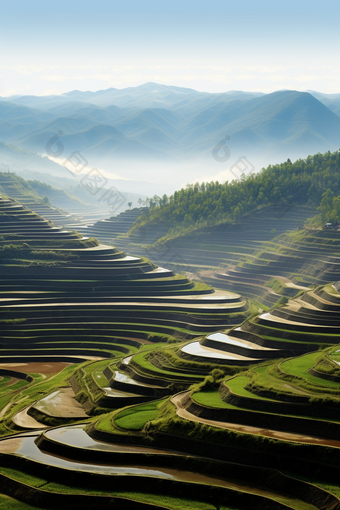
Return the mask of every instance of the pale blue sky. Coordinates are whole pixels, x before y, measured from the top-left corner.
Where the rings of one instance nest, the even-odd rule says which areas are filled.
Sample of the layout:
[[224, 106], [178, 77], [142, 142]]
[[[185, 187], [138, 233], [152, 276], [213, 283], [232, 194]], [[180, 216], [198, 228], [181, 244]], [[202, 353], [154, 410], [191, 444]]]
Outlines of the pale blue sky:
[[328, 93], [340, 92], [339, 22], [340, 2], [331, 0], [321, 2], [301, 0], [269, 1], [173, 0], [169, 2], [161, 0], [95, 0], [60, 0], [54, 3], [37, 0], [13, 0], [9, 2], [0, 0], [1, 14], [0, 47], [0, 95], [60, 93], [75, 89], [88, 90], [134, 86], [150, 81], [214, 92], [230, 90], [250, 90], [267, 92], [284, 88], [302, 90], [312, 89]]

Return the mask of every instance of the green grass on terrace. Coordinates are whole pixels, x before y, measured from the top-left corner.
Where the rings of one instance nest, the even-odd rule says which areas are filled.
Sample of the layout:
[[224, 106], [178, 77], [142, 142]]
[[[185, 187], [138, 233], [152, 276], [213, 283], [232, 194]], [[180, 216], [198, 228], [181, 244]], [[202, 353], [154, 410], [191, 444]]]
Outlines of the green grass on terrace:
[[280, 366], [281, 370], [287, 374], [292, 375], [298, 377], [302, 377], [314, 385], [323, 386], [325, 387], [325, 393], [331, 388], [338, 389], [340, 395], [340, 383], [319, 378], [312, 375], [308, 372], [308, 368], [314, 367], [320, 357], [320, 352], [315, 352], [317, 353], [313, 353], [290, 359], [281, 363]]
[[[228, 380], [224, 383], [228, 386], [232, 392], [238, 395], [250, 398], [260, 399], [263, 400], [274, 401], [273, 399], [265, 398], [249, 391], [244, 387], [249, 383], [250, 379], [249, 377], [245, 376], [238, 376]], [[258, 371], [258, 369], [255, 370]], [[261, 367], [264, 368], [266, 367]]]
[[1, 388], [2, 390], [2, 392], [7, 392], [5, 391], [12, 392], [16, 391], [28, 385], [29, 384], [28, 381], [22, 380], [18, 380], [18, 381], [13, 384], [12, 384], [5, 388]]
[[185, 373], [168, 370], [162, 367], [161, 369], [155, 366], [146, 358], [147, 352], [142, 352], [137, 354], [133, 356], [134, 365], [139, 366], [143, 369], [150, 370], [158, 375], [163, 378], [170, 378], [175, 375], [180, 376], [180, 378], [184, 380], [188, 379], [189, 383], [194, 376], [197, 379], [203, 379], [203, 376], [190, 374], [186, 375]]
[[0, 376], [0, 389], [1, 389], [7, 385], [12, 379], [12, 377], [8, 376]]
[[[306, 344], [306, 347], [310, 345], [311, 344], [310, 340], [309, 342], [305, 341], [288, 339], [279, 337], [270, 336], [261, 334], [261, 338], [269, 340], [271, 340], [283, 342], [294, 345], [295, 344]], [[322, 344], [322, 347], [327, 347], [331, 345], [332, 344]], [[315, 343], [312, 343], [314, 344], [316, 349], [318, 348], [319, 344]], [[269, 329], [261, 324], [261, 327]], [[300, 334], [305, 334], [303, 333], [302, 333]]]
[[41, 507], [32, 506], [17, 500], [0, 494], [0, 510], [49, 510], [45, 507]]
[[114, 420], [115, 425], [123, 429], [130, 430], [134, 430], [138, 431], [143, 429], [144, 425], [149, 421], [156, 419], [158, 415], [158, 409], [160, 404], [167, 399], [160, 400], [127, 408], [115, 415]]
[[329, 294], [335, 294], [339, 295], [339, 299], [340, 298], [340, 294], [336, 291], [332, 285], [333, 284], [328, 284], [323, 287], [323, 290]]
[[[273, 369], [275, 370], [277, 365], [275, 361], [275, 363], [265, 365], [250, 369], [253, 375], [250, 385], [254, 388], [254, 392], [257, 387], [260, 391], [270, 389], [273, 393], [278, 392], [278, 397], [281, 393], [290, 394], [295, 393], [295, 389], [296, 381], [292, 384], [288, 385], [285, 380], [281, 380]], [[252, 398], [255, 398], [255, 393], [250, 391]], [[266, 398], [263, 400], [275, 400]], [[229, 385], [229, 381], [226, 381], [227, 385]], [[260, 396], [261, 400], [264, 397]], [[308, 395], [307, 391], [305, 395]]]
[[[197, 392], [192, 394], [192, 399], [199, 404], [209, 407], [224, 408], [230, 408], [230, 405], [223, 401], [220, 396], [218, 390], [212, 390], [210, 391], [203, 391]], [[235, 408], [234, 406], [231, 407]]]
[[[280, 323], [280, 322], [271, 321], [271, 325], [258, 324], [265, 330], [276, 330], [292, 334], [295, 331], [289, 330], [284, 328], [284, 322]], [[339, 335], [335, 333], [331, 334], [323, 332], [299, 331], [298, 334], [299, 336], [308, 335], [312, 334], [316, 336], [325, 337], [329, 338], [331, 342], [331, 338], [338, 339]], [[287, 342], [291, 341], [294, 342], [294, 340], [289, 340], [284, 338], [267, 336], [261, 334], [261, 337], [271, 339]], [[323, 347], [327, 346], [322, 342]], [[318, 345], [315, 341], [316, 347]], [[310, 339], [309, 341], [306, 343], [310, 343]], [[303, 325], [305, 323], [300, 323]], [[300, 340], [297, 341], [300, 342]], [[321, 341], [320, 344], [321, 346]]]
[[[263, 411], [250, 410], [244, 405], [234, 405], [223, 401], [220, 396], [218, 390], [212, 390], [210, 391], [203, 391], [192, 394], [192, 400], [203, 406], [208, 407], [225, 409], [236, 410], [243, 410], [249, 413], [254, 413], [254, 417], [258, 414], [263, 414]], [[294, 415], [292, 411], [292, 413], [280, 413], [273, 411], [264, 413], [270, 416], [275, 417], [280, 416], [301, 417], [298, 415]], [[304, 415], [303, 419], [312, 420], [316, 418], [312, 416]], [[325, 421], [326, 424], [329, 421], [326, 419], [318, 418], [319, 421]], [[270, 399], [259, 397], [263, 400], [270, 401]], [[337, 422], [336, 419], [332, 421]]]
[[100, 369], [97, 369], [93, 371], [93, 377], [96, 383], [102, 388], [106, 387], [108, 386], [108, 382], [105, 376]]
[[[187, 499], [169, 495], [144, 493], [123, 491], [113, 491], [109, 489], [107, 491], [93, 490], [89, 487], [76, 487], [58, 484], [39, 477], [30, 475], [24, 472], [5, 467], [1, 467], [1, 472], [5, 475], [11, 478], [19, 481], [32, 487], [40, 488], [52, 493], [91, 495], [114, 496], [126, 498], [136, 501], [140, 501], [156, 505], [158, 504], [170, 509], [177, 510], [216, 510], [216, 506], [194, 499]], [[42, 507], [35, 507], [0, 495], [0, 510], [48, 510]], [[233, 508], [227, 507], [221, 507], [221, 510], [234, 510]], [[2, 501], [6, 502], [6, 506], [1, 506]], [[12, 501], [14, 505], [10, 506]]]

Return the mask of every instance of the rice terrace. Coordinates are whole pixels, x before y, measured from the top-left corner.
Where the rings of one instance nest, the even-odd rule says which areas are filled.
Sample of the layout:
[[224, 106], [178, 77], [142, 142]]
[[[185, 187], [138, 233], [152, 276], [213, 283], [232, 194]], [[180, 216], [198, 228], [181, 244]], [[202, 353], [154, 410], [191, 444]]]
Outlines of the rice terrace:
[[256, 0], [123, 0], [0, 1], [0, 494], [0, 510], [340, 510], [340, 0]]
[[[54, 509], [81, 508], [243, 510], [251, 509], [340, 510], [340, 260], [339, 199], [340, 155], [338, 151], [269, 167], [258, 174], [233, 183], [197, 183], [155, 203], [129, 209], [110, 218], [88, 221], [86, 216], [54, 208], [26, 180], [10, 172], [0, 173], [1, 340], [0, 349], [0, 508]], [[277, 213], [278, 188], [290, 203], [282, 215]], [[255, 195], [257, 200], [246, 198], [249, 187]]]

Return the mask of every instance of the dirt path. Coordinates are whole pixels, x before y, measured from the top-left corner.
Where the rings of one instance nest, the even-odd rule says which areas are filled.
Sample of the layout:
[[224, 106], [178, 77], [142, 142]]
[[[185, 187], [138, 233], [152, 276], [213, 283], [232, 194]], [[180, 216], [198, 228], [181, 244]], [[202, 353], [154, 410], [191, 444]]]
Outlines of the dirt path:
[[15, 384], [20, 380], [18, 379], [13, 377], [12, 379], [5, 384], [3, 388], [7, 388]]
[[12, 419], [13, 423], [17, 424], [16, 425], [26, 429], [44, 429], [48, 428], [48, 427], [42, 424], [37, 421], [32, 417], [27, 414], [29, 407], [28, 407], [23, 410], [15, 415]]
[[10, 401], [0, 412], [0, 418], [5, 415], [5, 414], [11, 405], [13, 403]]
[[311, 397], [311, 393], [302, 390], [296, 386], [292, 385], [293, 384], [284, 383], [283, 386], [284, 387], [288, 389], [294, 393], [299, 393], [303, 395]]
[[239, 424], [226, 422], [217, 421], [201, 418], [187, 411], [183, 404], [189, 392], [185, 392], [176, 395], [171, 398], [171, 402], [177, 407], [176, 414], [182, 418], [187, 420], [210, 425], [216, 427], [226, 429], [235, 430], [240, 432], [270, 437], [276, 439], [302, 443], [321, 444], [319, 445], [330, 446], [340, 448], [340, 441], [329, 440], [317, 437], [301, 435], [299, 434], [284, 432], [268, 429], [266, 429]]

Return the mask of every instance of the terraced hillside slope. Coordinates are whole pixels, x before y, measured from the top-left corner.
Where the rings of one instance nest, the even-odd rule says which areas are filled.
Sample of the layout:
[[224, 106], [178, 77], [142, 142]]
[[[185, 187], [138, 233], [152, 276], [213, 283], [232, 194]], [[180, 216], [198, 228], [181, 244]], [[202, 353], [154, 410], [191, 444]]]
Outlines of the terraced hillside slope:
[[[218, 293], [206, 285], [195, 283], [166, 269], [157, 267], [146, 259], [128, 256], [123, 252], [109, 246], [99, 244], [93, 239], [83, 238], [77, 233], [51, 226], [48, 222], [24, 207], [10, 200], [0, 200], [1, 230], [4, 263], [0, 269], [2, 276], [3, 308], [6, 312], [6, 319], [25, 319], [25, 326], [21, 326], [22, 331], [34, 325], [37, 331], [50, 323], [53, 310], [57, 309], [60, 316], [58, 328], [66, 333], [73, 330], [66, 325], [79, 322], [88, 322], [90, 331], [101, 329], [101, 335], [113, 328], [118, 331], [145, 331], [145, 323], [149, 326], [149, 332], [171, 334], [181, 337], [190, 337], [232, 322], [240, 322], [245, 316], [247, 305], [239, 296]], [[226, 312], [240, 315], [237, 319], [227, 319]], [[80, 329], [77, 336], [84, 336]], [[210, 320], [211, 326], [205, 326]], [[39, 321], [36, 314], [39, 310]]]
[[115, 216], [113, 216], [107, 219], [100, 220], [92, 224], [82, 225], [78, 226], [77, 229], [81, 234], [92, 236], [105, 243], [115, 243], [117, 237], [128, 232], [138, 217], [143, 214], [144, 208], [135, 208], [133, 209], [124, 211]]
[[[339, 275], [340, 247], [340, 231], [329, 229], [320, 229], [302, 228], [307, 218], [313, 216], [314, 209], [306, 207], [290, 211], [282, 220], [275, 218], [275, 209], [270, 206], [246, 218], [239, 224], [229, 225], [225, 224], [189, 234], [184, 237], [149, 246], [138, 244], [127, 244], [132, 253], [145, 253], [150, 259], [193, 275], [194, 273], [196, 278], [217, 288], [236, 292], [256, 301], [259, 307], [265, 310], [277, 304], [281, 304], [314, 286], [337, 280]], [[117, 237], [117, 245], [124, 245], [125, 239]]]
[[[201, 336], [218, 329], [241, 323], [249, 314], [248, 302], [236, 294], [215, 291], [205, 284], [192, 282], [184, 276], [176, 275], [170, 270], [155, 266], [146, 259], [129, 256], [113, 247], [99, 244], [96, 240], [56, 227], [13, 200], [0, 199], [1, 300], [0, 304], [1, 340], [0, 362], [24, 362], [28, 359], [46, 361], [51, 357], [57, 361], [71, 361], [95, 358], [110, 358], [137, 351], [140, 345], [170, 340], [174, 342]], [[96, 397], [108, 400], [105, 391], [98, 385]], [[108, 407], [112, 407], [114, 393], [109, 390]], [[94, 398], [89, 406], [96, 407]], [[182, 382], [186, 384], [185, 376]]]
[[[287, 305], [272, 309], [268, 312], [262, 313], [245, 321], [242, 325], [220, 332], [211, 334], [199, 341], [194, 341], [182, 347], [180, 356], [188, 360], [203, 360], [213, 356], [206, 352], [206, 348], [217, 351], [222, 351], [226, 359], [230, 358], [229, 364], [248, 364], [252, 362], [285, 357], [297, 356], [335, 345], [339, 342], [340, 313], [340, 301], [333, 285], [319, 287], [312, 291], [305, 292], [299, 297], [289, 300]], [[220, 359], [221, 366], [227, 360]]]
[[[132, 354], [109, 365], [97, 361], [81, 365], [71, 379], [73, 388], [79, 387], [84, 409], [93, 390], [93, 381], [106, 377], [112, 391], [138, 391], [140, 395], [127, 407], [85, 420], [78, 408], [77, 423], [67, 415], [63, 426], [49, 428], [46, 413], [55, 420], [58, 416], [58, 401], [66, 402], [62, 388], [30, 406], [29, 417], [34, 420], [23, 432], [0, 441], [1, 478], [5, 483], [3, 492], [44, 508], [53, 508], [57, 505], [68, 506], [80, 501], [85, 509], [100, 503], [105, 509], [114, 504], [121, 508], [192, 508], [233, 510], [255, 508], [282, 509], [340, 509], [339, 468], [339, 428], [340, 362], [339, 345], [331, 345], [339, 336], [339, 325], [334, 313], [340, 305], [340, 295], [333, 286], [328, 286], [306, 296], [303, 308], [298, 309], [295, 300], [281, 311], [292, 316], [281, 320], [283, 329], [289, 320], [297, 335], [315, 321], [315, 336], [320, 335], [315, 345], [329, 345], [323, 349], [295, 357], [277, 360], [277, 354], [272, 353], [246, 370], [227, 377], [222, 365], [203, 378], [202, 359], [188, 361], [184, 371], [180, 363], [180, 345]], [[195, 382], [191, 388], [180, 392], [173, 386], [173, 396], [165, 392], [164, 380], [179, 378], [181, 373]], [[202, 345], [216, 351], [221, 338], [209, 335]], [[280, 338], [280, 343], [288, 349], [293, 340]], [[172, 371], [162, 363], [162, 357], [172, 361]], [[25, 382], [28, 388], [20, 393], [28, 398], [30, 383]], [[47, 382], [40, 384], [41, 390], [46, 390]], [[258, 336], [259, 353], [262, 345]], [[59, 379], [59, 387], [66, 384]], [[328, 326], [330, 334], [323, 332]], [[122, 406], [129, 402], [122, 399]]]
[[[145, 258], [128, 256], [116, 248], [99, 244], [96, 240], [53, 225], [13, 200], [0, 199], [0, 287], [1, 291], [0, 404], [0, 501], [35, 508], [95, 507], [225, 510], [272, 509], [316, 510], [340, 509], [339, 466], [339, 326], [339, 284], [329, 284], [310, 290], [302, 285], [293, 286], [293, 298], [283, 307], [255, 316], [255, 308], [238, 294], [216, 290], [153, 264]], [[329, 276], [337, 274], [335, 261]]]
[[[313, 259], [312, 237], [309, 250], [303, 250], [301, 243], [295, 249], [291, 247], [291, 258], [284, 255], [289, 252], [289, 247], [282, 247], [279, 243], [292, 245], [298, 239], [297, 230], [302, 228], [307, 219], [315, 215], [316, 209], [311, 207], [292, 208], [282, 217], [277, 217], [275, 207], [269, 206], [244, 218], [242, 222], [233, 224], [225, 223], [196, 231], [191, 234], [161, 243], [153, 243], [163, 234], [159, 227], [150, 227], [149, 231], [142, 227], [130, 235], [119, 234], [114, 240], [116, 245], [140, 256], [147, 256], [156, 263], [163, 264], [177, 271], [185, 272], [220, 289], [229, 289], [259, 301], [264, 308], [273, 306], [284, 295], [291, 297], [301, 291], [300, 287], [308, 287], [308, 282], [304, 283], [303, 276], [298, 277], [300, 267], [308, 270], [306, 257], [311, 258], [310, 263], [314, 264], [318, 259], [319, 253], [316, 249]], [[321, 239], [322, 234], [314, 231], [310, 233], [319, 245], [324, 242], [324, 251], [327, 243]], [[337, 246], [328, 244], [329, 256], [333, 256]], [[281, 253], [283, 270], [275, 272], [279, 262]], [[312, 283], [323, 283], [324, 279], [313, 278]], [[276, 277], [282, 280], [275, 285], [271, 280]], [[336, 233], [329, 231], [329, 237], [336, 237]], [[292, 233], [285, 241], [287, 231]]]
[[201, 271], [202, 280], [222, 289], [226, 288], [239, 292], [249, 297], [254, 297], [263, 304], [263, 308], [272, 306], [280, 300], [296, 295], [307, 287], [323, 284], [337, 280], [339, 273], [340, 249], [340, 232], [332, 230], [297, 229], [297, 230], [280, 236], [259, 245], [253, 252], [240, 257], [237, 264], [230, 263], [227, 267], [216, 271]]
[[[302, 275], [313, 276], [312, 283], [319, 284], [337, 278], [324, 275], [323, 256], [327, 257], [326, 266], [337, 254], [335, 242], [327, 240], [331, 235], [321, 239], [322, 235], [312, 232], [300, 232], [297, 236], [277, 237], [297, 229], [301, 231], [306, 227], [320, 229], [328, 222], [337, 225], [340, 220], [337, 206], [339, 199], [340, 152], [317, 154], [292, 163], [289, 159], [283, 163], [269, 166], [256, 174], [241, 173], [241, 169], [234, 169], [232, 180], [227, 182], [202, 182], [188, 185], [171, 196], [154, 201], [148, 211], [139, 217], [127, 235], [118, 236], [115, 245], [137, 255], [147, 255], [152, 261], [194, 274], [203, 270], [202, 279], [221, 288], [229, 288], [258, 299], [265, 308], [277, 303], [283, 293], [277, 289], [294, 283], [283, 279], [297, 278], [300, 268]], [[276, 276], [282, 277], [280, 282], [269, 281]], [[308, 265], [315, 266], [314, 271], [309, 271]], [[312, 254], [314, 245], [316, 254]], [[297, 253], [301, 248], [301, 256]]]
[[64, 226], [75, 224], [78, 226], [81, 224], [79, 213], [85, 210], [86, 206], [79, 201], [76, 201], [78, 210], [77, 215], [72, 215], [50, 205], [48, 200], [38, 195], [29, 184], [29, 183], [15, 174], [8, 172], [0, 172], [0, 191], [1, 195], [9, 197], [16, 200], [21, 204], [24, 205], [36, 213], [53, 222], [57, 225]]

